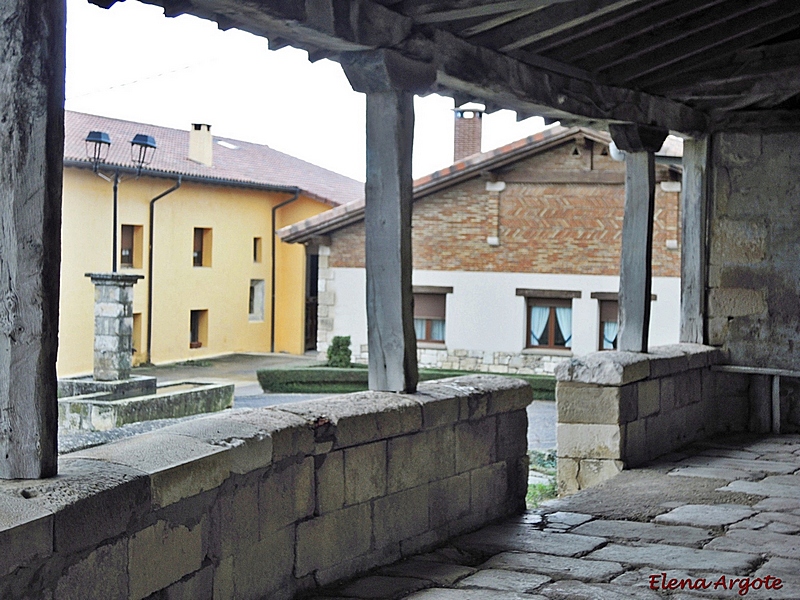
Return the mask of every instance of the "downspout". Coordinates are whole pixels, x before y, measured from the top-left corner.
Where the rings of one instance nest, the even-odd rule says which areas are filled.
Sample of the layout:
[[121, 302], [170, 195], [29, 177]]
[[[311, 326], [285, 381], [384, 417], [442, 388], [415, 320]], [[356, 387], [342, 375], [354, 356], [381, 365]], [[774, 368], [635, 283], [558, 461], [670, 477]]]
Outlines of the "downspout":
[[112, 251], [112, 272], [117, 273], [118, 232], [118, 187], [120, 179], [119, 174], [119, 170], [115, 170], [113, 182], [113, 229], [112, 244], [113, 248]]
[[180, 175], [174, 186], [163, 192], [152, 199], [149, 204], [149, 238], [147, 287], [148, 291], [147, 310], [147, 344], [146, 359], [147, 363], [151, 363], [152, 333], [153, 299], [153, 254], [154, 232], [154, 205], [157, 201], [180, 188], [182, 182], [182, 178]]
[[294, 188], [293, 196], [290, 198], [274, 206], [271, 213], [271, 298], [270, 321], [270, 352], [274, 353], [275, 349], [275, 316], [276, 294], [275, 286], [276, 282], [276, 259], [275, 255], [276, 249], [276, 214], [279, 209], [297, 200], [301, 191], [299, 188]]

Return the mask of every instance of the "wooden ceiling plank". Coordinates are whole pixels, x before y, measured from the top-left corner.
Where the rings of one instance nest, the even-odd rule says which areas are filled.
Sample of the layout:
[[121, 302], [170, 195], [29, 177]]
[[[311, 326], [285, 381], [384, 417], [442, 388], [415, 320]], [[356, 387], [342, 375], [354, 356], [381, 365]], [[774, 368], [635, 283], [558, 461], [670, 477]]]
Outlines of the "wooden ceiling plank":
[[468, 27], [460, 31], [460, 37], [468, 38], [497, 28], [527, 16], [542, 9], [540, 8], [533, 8], [506, 13], [492, 19], [484, 20], [474, 26]]
[[429, 24], [460, 20], [478, 17], [483, 17], [523, 10], [528, 11], [538, 10], [552, 5], [572, 1], [570, 0], [508, 0], [497, 2], [487, 2], [487, 0], [461, 0], [453, 2], [428, 2], [421, 10], [417, 7], [406, 9], [405, 3], [401, 5], [400, 12], [411, 17], [418, 23]]
[[435, 33], [433, 53], [437, 56], [438, 82], [441, 87], [482, 98], [525, 114], [536, 114], [557, 119], [575, 117], [609, 121], [633, 122], [658, 126], [691, 135], [704, 131], [706, 127], [706, 115], [676, 102], [627, 89], [599, 85], [562, 75], [545, 72], [500, 53], [473, 45], [446, 32], [440, 31]]
[[[667, 26], [658, 28], [656, 33], [646, 36], [646, 43], [636, 35], [627, 43], [616, 45], [613, 52], [607, 50], [585, 66], [596, 73], [613, 73], [618, 66], [617, 72], [625, 70], [621, 65], [632, 63], [640, 64], [642, 57], [660, 52], [667, 53], [663, 50], [669, 47], [683, 48], [688, 39], [705, 40], [712, 46], [715, 36], [730, 35], [732, 29], [738, 23], [740, 27], [755, 27], [752, 13], [763, 7], [764, 2], [758, 3], [751, 0], [729, 0], [726, 4], [726, 10], [709, 10], [700, 15], [692, 14], [671, 23]], [[764, 0], [771, 5], [779, 0]], [[610, 79], [615, 80], [612, 74]]]
[[[695, 0], [682, 0], [677, 4], [669, 0], [660, 4], [655, 2], [642, 6], [636, 7], [627, 14], [623, 14], [601, 23], [590, 22], [588, 26], [595, 35], [590, 35], [581, 31], [582, 39], [576, 39], [575, 32], [571, 31], [568, 38], [556, 41], [563, 48], [555, 53], [559, 60], [573, 64], [593, 55], [607, 57], [607, 52], [613, 52], [613, 48], [639, 36], [663, 29], [674, 22], [728, 1], [729, 0], [708, 0], [700, 4]], [[533, 45], [529, 50], [537, 52], [546, 52], [554, 49], [556, 40], [546, 45]]]
[[639, 89], [648, 89], [652, 85], [680, 75], [689, 70], [696, 70], [701, 66], [716, 62], [734, 53], [740, 48], [762, 43], [773, 38], [796, 29], [797, 25], [793, 18], [800, 13], [800, 5], [794, 0], [787, 0], [775, 6], [770, 18], [761, 22], [761, 27], [749, 26], [746, 31], [725, 29], [725, 33], [710, 44], [708, 39], [698, 39], [691, 43], [680, 44], [675, 52], [665, 53], [665, 58], [658, 60], [656, 64], [650, 64], [645, 68], [631, 68], [629, 72], [622, 71], [616, 74], [608, 75], [621, 84], [627, 83]]
[[547, 8], [492, 31], [485, 33], [473, 40], [476, 44], [504, 51], [522, 48], [532, 43], [563, 32], [618, 10], [637, 4], [644, 0], [584, 0], [580, 2], [573, 2]]

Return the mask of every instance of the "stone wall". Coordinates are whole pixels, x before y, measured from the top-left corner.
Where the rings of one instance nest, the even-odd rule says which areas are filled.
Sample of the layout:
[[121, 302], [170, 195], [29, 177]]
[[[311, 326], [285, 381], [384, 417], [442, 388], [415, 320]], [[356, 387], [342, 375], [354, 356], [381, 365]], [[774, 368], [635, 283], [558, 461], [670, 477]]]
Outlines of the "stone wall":
[[800, 169], [800, 132], [763, 134], [718, 134], [712, 140], [712, 177], [713, 203], [711, 207], [710, 248], [708, 278], [708, 339], [710, 344], [721, 346], [728, 351], [733, 364], [771, 368], [800, 370], [800, 277], [800, 253], [797, 248], [797, 233], [800, 228]]
[[564, 362], [556, 368], [558, 483], [560, 494], [569, 494], [607, 480], [623, 469], [637, 466], [691, 442], [723, 431], [745, 431], [748, 426], [749, 407], [747, 395], [737, 388], [737, 393], [729, 395], [724, 385], [741, 386], [741, 378], [716, 373], [710, 368], [722, 361], [723, 353], [717, 348], [692, 344], [678, 344], [653, 348], [648, 353], [616, 352], [599, 352]]
[[532, 398], [527, 384], [506, 378], [480, 375], [422, 383], [415, 395], [367, 392], [258, 410], [244, 410], [186, 422], [148, 434], [60, 457], [60, 476], [49, 480], [0, 482], [0, 595], [3, 600], [281, 599], [424, 550], [506, 514], [522, 510], [527, 487], [526, 406]]

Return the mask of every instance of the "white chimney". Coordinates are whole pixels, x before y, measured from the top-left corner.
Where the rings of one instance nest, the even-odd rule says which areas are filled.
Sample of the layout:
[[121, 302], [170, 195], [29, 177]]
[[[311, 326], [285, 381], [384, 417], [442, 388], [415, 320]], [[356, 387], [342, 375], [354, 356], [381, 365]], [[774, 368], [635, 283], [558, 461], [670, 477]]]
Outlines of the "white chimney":
[[207, 124], [200, 124], [196, 123], [191, 125], [189, 133], [189, 146], [188, 159], [210, 167], [213, 163], [213, 142], [210, 130], [211, 126]]

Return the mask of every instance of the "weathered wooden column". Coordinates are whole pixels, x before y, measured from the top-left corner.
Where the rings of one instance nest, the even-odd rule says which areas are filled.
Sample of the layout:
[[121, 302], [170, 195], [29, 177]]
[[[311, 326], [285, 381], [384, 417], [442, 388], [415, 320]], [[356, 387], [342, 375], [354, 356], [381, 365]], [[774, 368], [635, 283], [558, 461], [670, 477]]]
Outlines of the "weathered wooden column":
[[708, 178], [707, 170], [708, 158], [708, 137], [697, 139], [685, 139], [683, 149], [683, 176], [681, 202], [681, 305], [680, 342], [703, 344], [705, 340], [704, 329], [706, 297], [706, 233], [707, 215], [706, 211]]
[[414, 119], [413, 94], [430, 86], [435, 79], [435, 71], [432, 66], [407, 59], [392, 51], [380, 50], [346, 55], [342, 60], [342, 65], [353, 89], [367, 94], [366, 134], [367, 138], [367, 178], [365, 190], [365, 238], [366, 295], [369, 356], [369, 389], [374, 390], [404, 392], [415, 392], [418, 380], [416, 342], [413, 319], [411, 224], [413, 184], [411, 170]]
[[2, 53], [0, 64], [0, 478], [41, 478], [55, 475], [57, 470], [57, 399], [56, 360], [58, 337], [61, 201], [64, 125], [65, 27], [65, 0], [4, 0], [0, 5], [0, 46]]
[[610, 129], [611, 135], [617, 147], [626, 153], [625, 199], [620, 272], [618, 350], [646, 352], [648, 348], [648, 336], [652, 279], [652, 244], [655, 195], [655, 152], [660, 149], [669, 132], [663, 129], [635, 124], [611, 124]]

